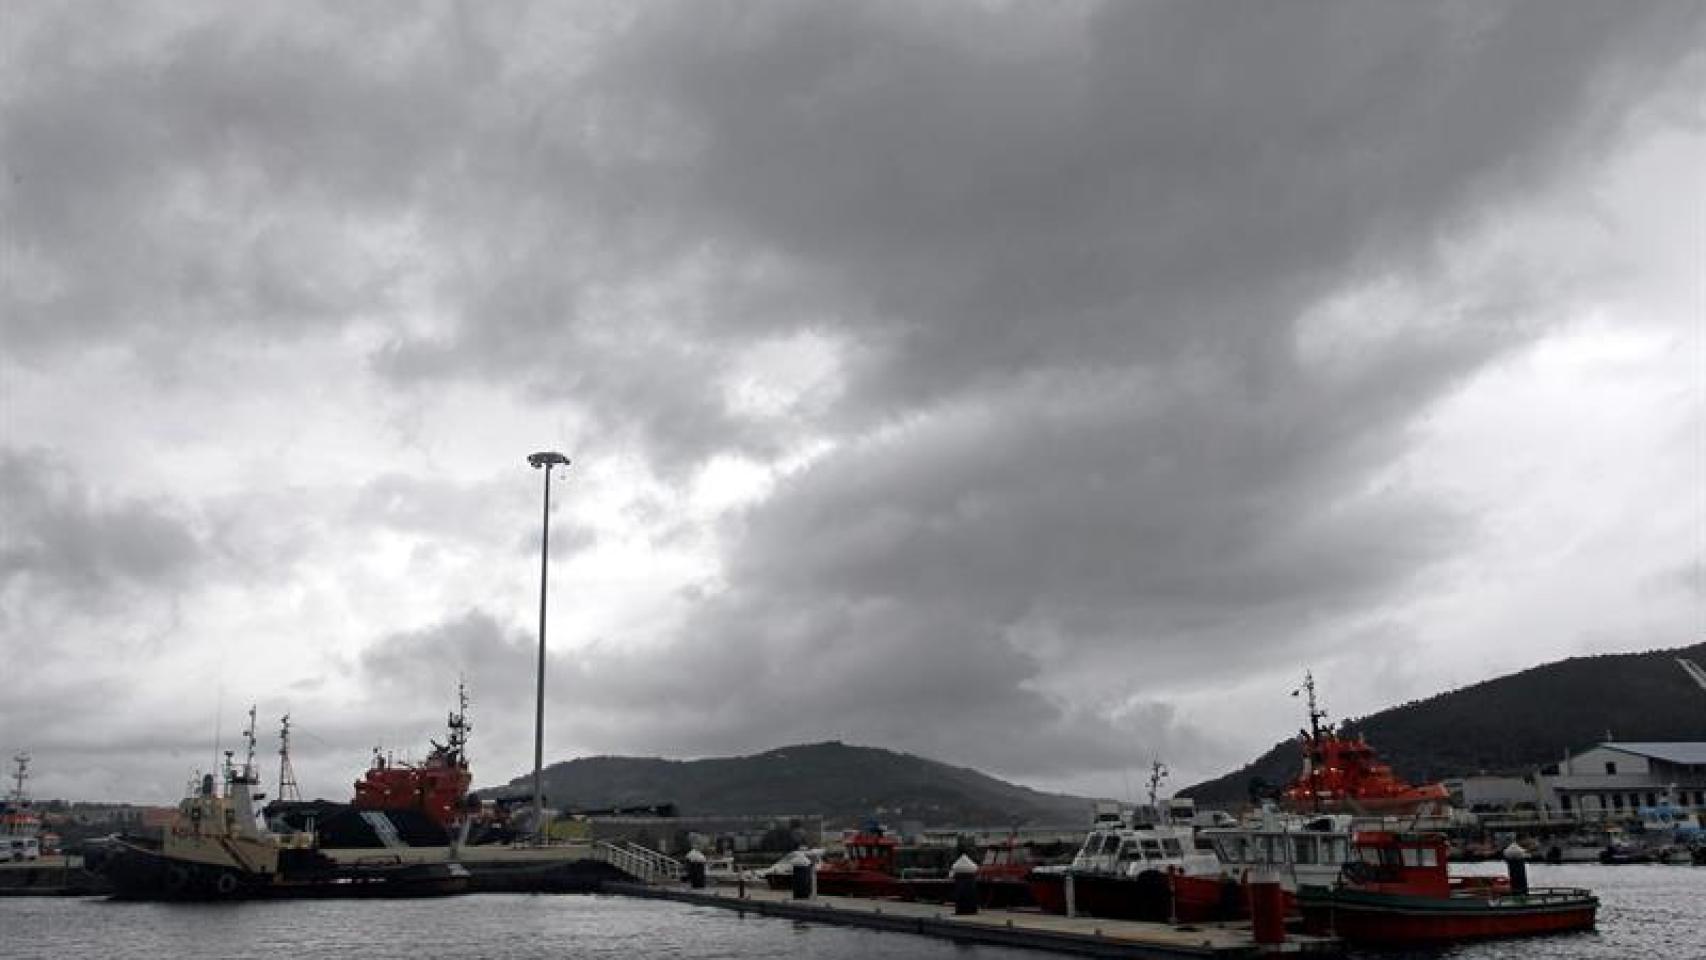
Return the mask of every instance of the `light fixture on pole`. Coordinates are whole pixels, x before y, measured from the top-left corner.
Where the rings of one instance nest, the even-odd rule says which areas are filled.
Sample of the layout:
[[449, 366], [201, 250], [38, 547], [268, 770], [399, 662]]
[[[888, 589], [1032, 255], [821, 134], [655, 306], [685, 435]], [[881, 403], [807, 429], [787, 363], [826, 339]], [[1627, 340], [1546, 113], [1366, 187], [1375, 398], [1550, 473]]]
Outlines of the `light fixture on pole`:
[[540, 603], [539, 608], [539, 643], [536, 700], [536, 719], [532, 802], [534, 815], [535, 831], [542, 835], [545, 827], [543, 808], [542, 771], [545, 657], [546, 647], [546, 607], [549, 546], [550, 489], [551, 469], [556, 466], [569, 467], [570, 459], [557, 452], [540, 452], [527, 456], [528, 463], [536, 469], [544, 468], [544, 500], [542, 530]]

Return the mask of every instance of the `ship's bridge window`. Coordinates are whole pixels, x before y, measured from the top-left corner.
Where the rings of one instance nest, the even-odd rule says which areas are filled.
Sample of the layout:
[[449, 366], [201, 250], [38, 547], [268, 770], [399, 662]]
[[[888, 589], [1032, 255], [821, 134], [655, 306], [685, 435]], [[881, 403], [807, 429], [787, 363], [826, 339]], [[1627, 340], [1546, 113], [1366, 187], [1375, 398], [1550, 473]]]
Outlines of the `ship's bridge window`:
[[1421, 865], [1420, 855], [1421, 851], [1417, 848], [1407, 847], [1402, 849], [1402, 862], [1405, 867], [1417, 867]]
[[1294, 861], [1299, 864], [1313, 864], [1317, 862], [1317, 846], [1316, 839], [1312, 837], [1300, 837], [1293, 837], [1294, 853]]
[[1175, 858], [1183, 856], [1181, 846], [1178, 840], [1174, 838], [1165, 838], [1162, 842], [1162, 848], [1166, 856]]
[[1329, 837], [1323, 838], [1324, 848], [1323, 863], [1343, 863], [1346, 858], [1346, 839], [1341, 837]]
[[1430, 847], [1420, 851], [1420, 865], [1424, 867], [1434, 867], [1438, 865], [1436, 850]]
[[1226, 837], [1224, 838], [1217, 838], [1213, 841], [1216, 852], [1221, 860], [1230, 863], [1242, 863], [1246, 861], [1247, 855], [1244, 839], [1240, 837]]
[[1160, 859], [1162, 855], [1160, 843], [1156, 839], [1150, 838], [1145, 838], [1141, 842], [1144, 859]]
[[1099, 852], [1104, 855], [1113, 855], [1118, 852], [1120, 845], [1120, 840], [1117, 835], [1109, 834], [1103, 836]]

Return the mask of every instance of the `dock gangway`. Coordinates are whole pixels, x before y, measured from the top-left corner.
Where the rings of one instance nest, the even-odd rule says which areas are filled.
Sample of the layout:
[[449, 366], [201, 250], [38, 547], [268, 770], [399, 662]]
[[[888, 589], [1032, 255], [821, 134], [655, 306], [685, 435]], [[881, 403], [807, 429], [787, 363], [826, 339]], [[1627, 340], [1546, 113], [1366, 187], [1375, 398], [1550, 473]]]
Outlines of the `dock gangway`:
[[681, 880], [685, 873], [683, 863], [659, 852], [630, 841], [598, 841], [592, 844], [592, 859], [600, 860], [645, 883], [656, 883]]

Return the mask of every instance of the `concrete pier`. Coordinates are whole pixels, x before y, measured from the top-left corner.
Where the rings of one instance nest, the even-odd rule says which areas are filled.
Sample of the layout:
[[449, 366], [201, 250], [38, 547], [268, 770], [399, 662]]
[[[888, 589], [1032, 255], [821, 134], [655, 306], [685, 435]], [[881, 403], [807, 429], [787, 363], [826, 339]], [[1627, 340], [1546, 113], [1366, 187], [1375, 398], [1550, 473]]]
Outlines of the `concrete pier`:
[[1342, 943], [1334, 938], [1294, 935], [1277, 944], [1257, 944], [1248, 924], [1219, 924], [1175, 927], [1170, 925], [1085, 917], [1070, 918], [1033, 911], [982, 910], [974, 915], [956, 915], [952, 905], [820, 896], [809, 900], [794, 900], [788, 892], [748, 886], [744, 899], [733, 889], [692, 890], [682, 886], [608, 882], [601, 887], [606, 893], [668, 900], [745, 911], [784, 918], [910, 933], [958, 941], [1028, 948], [1078, 956], [1172, 960], [1180, 958], [1232, 958], [1286, 956], [1332, 957], [1342, 954]]

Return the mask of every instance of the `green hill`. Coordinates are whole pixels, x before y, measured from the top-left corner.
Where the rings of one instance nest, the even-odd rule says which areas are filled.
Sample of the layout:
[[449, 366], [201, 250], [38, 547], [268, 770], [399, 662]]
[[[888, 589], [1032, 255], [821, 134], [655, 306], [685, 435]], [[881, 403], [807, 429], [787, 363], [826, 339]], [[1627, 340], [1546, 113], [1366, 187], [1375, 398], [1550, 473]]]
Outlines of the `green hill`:
[[[1088, 822], [1091, 800], [1044, 793], [1001, 781], [978, 772], [898, 752], [831, 742], [781, 748], [752, 756], [679, 761], [649, 758], [591, 757], [553, 764], [543, 771], [543, 790], [552, 807], [591, 809], [674, 803], [683, 816], [759, 814], [818, 814], [833, 822], [854, 822], [876, 814], [891, 820], [918, 820], [927, 825], [1000, 825], [1018, 822], [1073, 825]], [[531, 773], [483, 794], [530, 795]]]
[[[1365, 736], [1380, 756], [1411, 782], [1482, 773], [1513, 773], [1556, 762], [1565, 754], [1611, 738], [1627, 741], [1706, 741], [1706, 692], [1677, 665], [1677, 658], [1690, 658], [1706, 667], [1706, 642], [1689, 647], [1632, 654], [1604, 655], [1566, 659], [1383, 711], [1343, 725]], [[1285, 783], [1300, 770], [1299, 748], [1295, 738], [1278, 744], [1244, 768], [1180, 792], [1206, 806], [1247, 803], [1253, 785]]]

